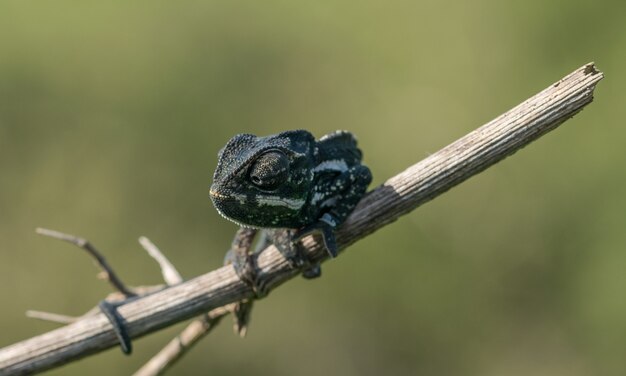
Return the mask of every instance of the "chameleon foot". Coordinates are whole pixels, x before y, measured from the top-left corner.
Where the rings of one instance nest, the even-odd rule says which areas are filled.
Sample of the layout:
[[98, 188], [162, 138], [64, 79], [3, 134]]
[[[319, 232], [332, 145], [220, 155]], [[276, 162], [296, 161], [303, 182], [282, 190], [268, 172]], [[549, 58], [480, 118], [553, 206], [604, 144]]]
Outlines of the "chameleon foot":
[[105, 315], [112, 325], [121, 347], [122, 352], [126, 355], [130, 355], [132, 351], [132, 345], [130, 337], [124, 324], [123, 319], [117, 311], [117, 306], [112, 304], [105, 300], [102, 300], [98, 306], [104, 315]]
[[[235, 271], [239, 278], [253, 289], [259, 297], [261, 288], [256, 283], [256, 277], [254, 261], [252, 255], [234, 252], [231, 248], [226, 254], [224, 261], [224, 265], [232, 264]], [[234, 318], [234, 330], [242, 339], [246, 335], [253, 303], [252, 301], [247, 300], [237, 303], [232, 311]]]
[[[309, 279], [319, 277], [321, 274], [321, 269], [319, 263], [313, 262], [309, 259], [305, 251], [299, 243], [298, 240], [305, 235], [309, 234], [311, 232], [303, 233], [297, 229], [272, 229], [267, 231], [273, 245], [275, 245], [284, 258], [288, 261], [292, 268], [300, 270], [302, 273], [303, 277]], [[301, 237], [297, 235], [301, 233]]]
[[258, 298], [266, 295], [264, 286], [259, 282], [256, 271], [256, 254], [241, 254], [230, 250], [225, 254], [224, 265], [232, 264], [235, 271], [239, 278], [253, 289]]
[[305, 227], [299, 231], [295, 239], [295, 240], [299, 240], [306, 236], [314, 233], [318, 233], [322, 235], [323, 241], [327, 252], [331, 258], [335, 258], [338, 253], [338, 249], [334, 232], [337, 225], [337, 222], [331, 214], [325, 213], [317, 222]]

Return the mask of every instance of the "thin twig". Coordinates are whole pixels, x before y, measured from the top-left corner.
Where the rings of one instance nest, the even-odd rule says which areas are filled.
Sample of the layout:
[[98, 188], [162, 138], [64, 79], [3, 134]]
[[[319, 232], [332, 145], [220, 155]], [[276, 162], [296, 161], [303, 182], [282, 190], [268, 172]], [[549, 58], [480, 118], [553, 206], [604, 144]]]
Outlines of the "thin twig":
[[[176, 337], [138, 371], [138, 375], [148, 375], [161, 373], [184, 355], [194, 345], [214, 328], [219, 322], [223, 316], [229, 313], [228, 309], [220, 307], [194, 320]], [[174, 266], [163, 254], [147, 237], [139, 237], [139, 242], [147, 252], [159, 265], [164, 279], [167, 285], [174, 285], [182, 282], [183, 278]], [[79, 246], [91, 249], [90, 254], [100, 256], [95, 258], [105, 263], [101, 264], [104, 270], [99, 274], [98, 278], [107, 280], [112, 276], [116, 275], [112, 266], [105, 262], [101, 253], [82, 238], [46, 229], [37, 229], [37, 233], [70, 242]], [[30, 310], [25, 313], [27, 317], [55, 323], [68, 324], [75, 322], [89, 315], [93, 315], [100, 312], [100, 308], [96, 307], [81, 316], [72, 316], [42, 311]], [[141, 290], [142, 295], [163, 288], [160, 286], [143, 286], [133, 290], [134, 294]], [[124, 300], [126, 296], [118, 293], [108, 295], [107, 300], [114, 302]]]
[[153, 243], [146, 237], [143, 236], [139, 238], [139, 242], [152, 258], [154, 258], [159, 265], [162, 273], [163, 278], [167, 285], [171, 286], [179, 283], [183, 282], [183, 278], [174, 266], [162, 253], [154, 243]]
[[[150, 361], [142, 369], [145, 374], [165, 369], [183, 356], [185, 352], [207, 334], [221, 319], [229, 311], [219, 308], [193, 321], [173, 340]], [[109, 295], [105, 301], [116, 302], [122, 301], [129, 296], [123, 293], [129, 291], [117, 276], [113, 268], [106, 261], [103, 255], [97, 250], [89, 242], [82, 238], [47, 229], [37, 228], [37, 233], [69, 242], [87, 250], [97, 260], [103, 271], [98, 274], [98, 278], [117, 282], [114, 286], [122, 287], [120, 291]], [[148, 253], [160, 266], [164, 280], [169, 285], [181, 283], [183, 278], [174, 266], [162, 253], [155, 244], [146, 237], [140, 237], [139, 242]], [[82, 316], [71, 316], [42, 311], [30, 310], [26, 312], [26, 317], [62, 324], [71, 324], [89, 315], [93, 315], [102, 311], [100, 307], [95, 307]], [[143, 286], [133, 290], [134, 295], [143, 295], [158, 290], [162, 286]], [[178, 347], [173, 344], [180, 344]], [[143, 294], [138, 294], [139, 290]]]
[[[136, 372], [134, 376], [148, 376], [157, 375], [162, 373], [176, 362], [190, 349], [210, 332], [220, 321], [222, 317], [230, 312], [227, 308], [220, 307], [195, 319], [185, 327], [181, 333], [173, 339]], [[172, 263], [166, 258], [156, 245], [151, 242], [147, 237], [142, 236], [138, 239], [142, 246], [156, 261], [160, 266], [163, 278], [168, 285], [175, 285], [180, 283], [184, 280]], [[234, 303], [228, 306], [234, 306]]]
[[71, 316], [41, 311], [31, 310], [26, 310], [26, 316], [30, 318], [62, 324], [69, 324], [79, 320], [82, 316]]
[[[434, 198], [498, 162], [555, 128], [580, 111], [591, 102], [596, 84], [604, 76], [591, 64], [587, 64], [511, 110], [388, 180], [367, 195], [337, 232], [338, 247], [342, 249]], [[225, 305], [254, 297], [254, 290], [238, 278], [232, 267], [226, 266], [182, 283], [128, 302], [118, 307], [118, 313], [125, 319], [127, 329], [132, 337], [138, 337]], [[0, 349], [0, 374], [23, 374], [43, 371], [117, 345], [116, 338], [111, 325], [101, 313], [58, 329]], [[268, 246], [258, 256], [258, 277], [270, 290], [299, 274], [274, 246]], [[313, 262], [326, 260], [326, 253], [319, 239], [309, 236], [302, 240], [303, 247]]]
[[94, 258], [98, 265], [104, 272], [106, 277], [105, 279], [109, 281], [114, 288], [123, 294], [128, 297], [136, 296], [135, 292], [128, 288], [127, 288], [108, 263], [105, 258], [90, 242], [83, 238], [49, 229], [41, 228], [37, 228], [36, 231], [37, 234], [50, 237], [71, 243], [85, 250]]
[[162, 374], [183, 356], [189, 350], [210, 332], [214, 328], [219, 324], [220, 320], [232, 310], [233, 304], [226, 306], [217, 308], [202, 316], [192, 321], [178, 336], [173, 339], [162, 349], [137, 371], [133, 376], [153, 376]]

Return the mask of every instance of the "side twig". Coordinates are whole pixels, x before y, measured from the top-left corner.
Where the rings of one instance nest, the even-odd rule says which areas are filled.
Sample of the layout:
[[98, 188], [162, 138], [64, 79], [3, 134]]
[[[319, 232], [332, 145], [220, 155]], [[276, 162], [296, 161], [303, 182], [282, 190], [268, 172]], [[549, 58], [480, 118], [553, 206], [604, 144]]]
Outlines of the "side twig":
[[234, 304], [230, 304], [226, 306], [217, 308], [202, 316], [194, 320], [176, 337], [172, 340], [161, 350], [137, 371], [133, 376], [152, 376], [161, 374], [181, 358], [190, 349], [210, 332], [220, 321], [224, 316], [232, 312]]
[[[210, 332], [220, 321], [222, 317], [231, 312], [233, 304], [227, 306], [217, 308], [195, 319], [185, 327], [181, 333], [173, 339], [133, 375], [138, 376], [151, 376], [161, 374], [181, 358], [190, 349]], [[151, 241], [145, 237], [140, 237], [139, 242], [148, 253], [152, 257], [156, 260], [161, 269], [164, 280], [170, 286], [178, 284], [183, 282], [183, 278], [173, 265]]]
[[62, 324], [69, 324], [74, 322], [80, 319], [80, 316], [70, 316], [66, 315], [47, 312], [34, 310], [26, 310], [26, 316], [30, 318]]
[[[587, 64], [511, 110], [388, 180], [367, 195], [337, 232], [338, 247], [342, 249], [373, 232], [505, 158], [556, 127], [577, 113], [592, 101], [596, 84], [604, 76], [591, 64]], [[136, 338], [219, 307], [253, 297], [253, 290], [238, 278], [232, 267], [223, 267], [201, 276], [130, 301], [118, 307], [118, 313], [123, 316], [131, 337]], [[118, 343], [111, 325], [101, 313], [32, 338], [0, 349], [0, 374], [23, 374], [46, 370], [114, 346]], [[271, 290], [298, 274], [273, 246], [268, 246], [258, 256], [259, 277]], [[303, 244], [312, 259], [322, 261], [327, 257], [320, 240], [310, 236], [303, 239]]]
[[[230, 312], [229, 306], [215, 309], [194, 320], [176, 337], [172, 340], [135, 374], [145, 376], [161, 374], [178, 360], [192, 347], [215, 327], [220, 321], [222, 317]], [[38, 228], [35, 233], [66, 241], [88, 250], [90, 255], [96, 259], [104, 274], [104, 280], [112, 276], [117, 282], [112, 286], [116, 287], [122, 286], [124, 291], [132, 290], [126, 287], [117, 276], [112, 266], [106, 262], [104, 256], [86, 239], [48, 229]], [[156, 245], [147, 238], [143, 236], [139, 238], [139, 243], [158, 264], [165, 282], [169, 286], [183, 282], [183, 278], [175, 267], [159, 249]], [[62, 324], [69, 324], [77, 321], [87, 316], [101, 312], [100, 308], [96, 307], [81, 316], [70, 316], [61, 314], [32, 310], [26, 312], [26, 317]], [[162, 288], [162, 286], [143, 286], [136, 288], [132, 288], [133, 293], [139, 296]], [[106, 300], [113, 302], [123, 301], [127, 296], [120, 292], [109, 294]]]
[[48, 229], [42, 228], [37, 228], [36, 233], [41, 235], [50, 237], [71, 243], [85, 250], [94, 258], [98, 265], [105, 272], [105, 277], [113, 286], [116, 290], [128, 297], [134, 296], [137, 294], [127, 287], [116, 274], [113, 269], [108, 263], [103, 255], [89, 242], [85, 239], [71, 235]]
[[174, 266], [161, 252], [156, 245], [155, 245], [146, 237], [143, 236], [139, 238], [139, 242], [142, 246], [147, 252], [160, 266], [163, 278], [167, 285], [170, 286], [178, 284], [184, 281], [178, 270]]

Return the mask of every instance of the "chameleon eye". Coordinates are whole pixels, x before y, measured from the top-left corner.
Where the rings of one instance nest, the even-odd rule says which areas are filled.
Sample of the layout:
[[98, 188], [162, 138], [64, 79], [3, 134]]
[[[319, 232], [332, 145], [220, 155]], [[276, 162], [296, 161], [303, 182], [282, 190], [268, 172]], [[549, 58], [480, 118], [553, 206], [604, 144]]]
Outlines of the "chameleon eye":
[[287, 180], [289, 172], [289, 162], [288, 158], [282, 151], [272, 150], [263, 154], [255, 161], [250, 170], [249, 174], [249, 178], [252, 183], [258, 187], [267, 190], [274, 190]]

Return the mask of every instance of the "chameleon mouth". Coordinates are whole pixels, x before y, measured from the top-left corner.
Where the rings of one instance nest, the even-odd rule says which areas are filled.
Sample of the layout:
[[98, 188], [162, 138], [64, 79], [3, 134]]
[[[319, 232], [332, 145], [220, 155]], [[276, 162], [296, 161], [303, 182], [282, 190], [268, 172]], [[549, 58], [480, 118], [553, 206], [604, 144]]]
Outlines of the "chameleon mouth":
[[209, 190], [209, 194], [212, 198], [213, 197], [220, 199], [227, 199], [230, 197], [227, 195], [225, 195], [218, 192], [212, 189]]
[[218, 192], [214, 190], [210, 189], [209, 194], [218, 213], [224, 218], [236, 224], [241, 227], [252, 228], [258, 228], [258, 227], [242, 222], [234, 218], [237, 216], [232, 213], [226, 214], [228, 206], [223, 204], [227, 201], [235, 199], [230, 195], [225, 195]]

